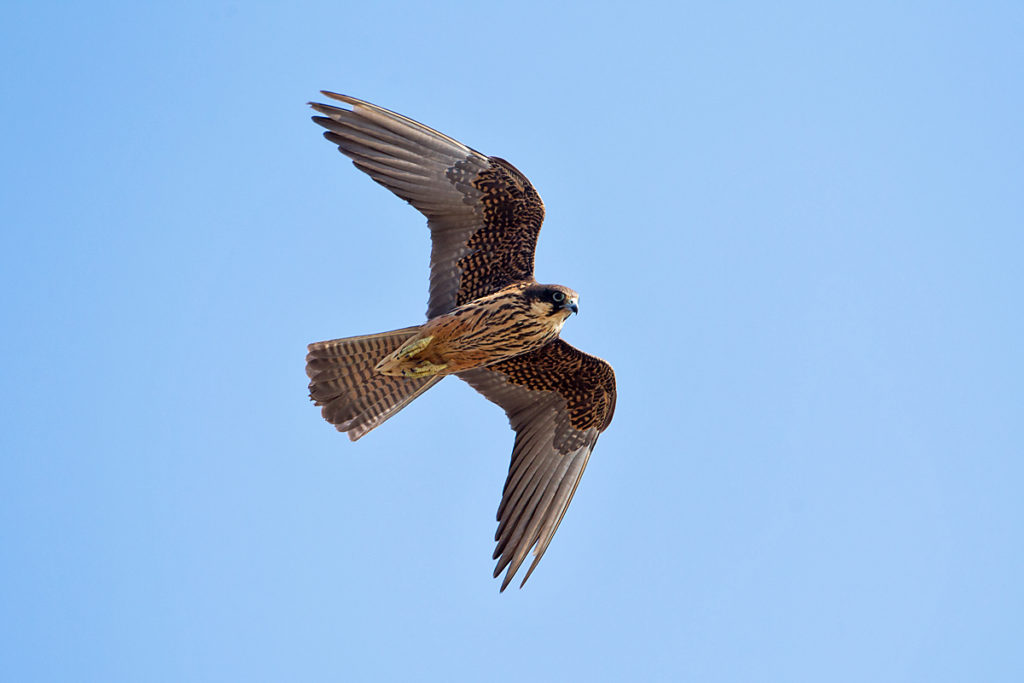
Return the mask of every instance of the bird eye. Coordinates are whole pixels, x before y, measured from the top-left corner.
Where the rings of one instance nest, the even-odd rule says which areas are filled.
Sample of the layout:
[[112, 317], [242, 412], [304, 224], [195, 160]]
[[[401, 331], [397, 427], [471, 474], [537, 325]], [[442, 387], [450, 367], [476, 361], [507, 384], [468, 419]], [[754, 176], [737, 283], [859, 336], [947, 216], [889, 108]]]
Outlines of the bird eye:
[[562, 302], [565, 298], [565, 294], [560, 291], [555, 291], [552, 295], [552, 300], [556, 302]]

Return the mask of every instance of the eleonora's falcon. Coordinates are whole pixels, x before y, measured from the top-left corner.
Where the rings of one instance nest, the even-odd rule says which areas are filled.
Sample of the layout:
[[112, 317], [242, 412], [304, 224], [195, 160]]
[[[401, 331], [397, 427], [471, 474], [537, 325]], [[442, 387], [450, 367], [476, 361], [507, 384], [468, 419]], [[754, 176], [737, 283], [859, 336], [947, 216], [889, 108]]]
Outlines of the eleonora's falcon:
[[311, 102], [326, 136], [357, 168], [426, 215], [432, 242], [427, 322], [397, 330], [309, 344], [307, 359], [310, 396], [327, 420], [355, 441], [382, 423], [447, 375], [456, 375], [505, 410], [516, 438], [497, 516], [495, 577], [508, 566], [501, 588], [505, 589], [532, 548], [535, 558], [523, 579], [522, 586], [544, 554], [570, 502], [598, 438], [612, 420], [616, 397], [614, 373], [608, 362], [582, 352], [558, 337], [569, 314], [578, 312], [578, 293], [564, 286], [540, 284], [534, 278], [534, 250], [544, 216], [543, 201], [526, 177], [507, 161], [482, 154], [409, 118], [354, 98], [324, 91], [323, 95], [348, 105], [350, 109]]

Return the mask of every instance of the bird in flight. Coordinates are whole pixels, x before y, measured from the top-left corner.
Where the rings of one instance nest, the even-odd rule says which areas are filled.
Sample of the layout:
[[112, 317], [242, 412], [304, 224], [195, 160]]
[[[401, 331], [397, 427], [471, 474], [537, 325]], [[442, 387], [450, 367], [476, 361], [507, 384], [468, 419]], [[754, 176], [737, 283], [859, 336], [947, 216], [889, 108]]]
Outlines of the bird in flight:
[[504, 591], [532, 549], [535, 556], [520, 585], [524, 584], [545, 552], [566, 511], [599, 436], [612, 420], [616, 397], [614, 373], [609, 363], [580, 351], [559, 338], [563, 323], [578, 310], [578, 294], [568, 287], [538, 283], [534, 277], [534, 251], [544, 215], [543, 201], [526, 177], [506, 160], [484, 155], [420, 123], [359, 99], [326, 91], [322, 94], [349, 107], [310, 103], [326, 137], [363, 172], [426, 215], [432, 243], [427, 322], [397, 330], [309, 344], [306, 361], [310, 395], [326, 420], [355, 441], [378, 426], [446, 376], [456, 375], [504, 410], [516, 435], [511, 462], [497, 514], [495, 578], [508, 567], [500, 589]]

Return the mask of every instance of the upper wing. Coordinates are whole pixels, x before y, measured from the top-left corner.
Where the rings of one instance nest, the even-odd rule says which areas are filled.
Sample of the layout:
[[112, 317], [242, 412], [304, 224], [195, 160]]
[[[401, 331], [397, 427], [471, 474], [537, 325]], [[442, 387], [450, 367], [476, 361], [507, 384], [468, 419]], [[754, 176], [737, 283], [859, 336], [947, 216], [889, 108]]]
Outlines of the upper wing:
[[516, 436], [510, 466], [497, 516], [498, 521], [495, 576], [509, 566], [500, 590], [505, 589], [533, 547], [535, 557], [523, 580], [524, 584], [545, 552], [570, 502], [599, 435], [611, 423], [616, 396], [614, 372], [607, 362], [584, 353], [559, 339], [539, 349], [484, 368], [466, 371], [458, 374], [488, 399], [504, 408]]
[[324, 91], [324, 95], [351, 105], [351, 110], [314, 102], [310, 105], [323, 115], [312, 119], [327, 130], [324, 135], [362, 171], [422, 212], [428, 219], [432, 240], [430, 291], [427, 315], [428, 319], [519, 280], [532, 278], [537, 237], [544, 217], [544, 204], [528, 180], [514, 166], [499, 158], [485, 156], [451, 138], [403, 116], [355, 98]]

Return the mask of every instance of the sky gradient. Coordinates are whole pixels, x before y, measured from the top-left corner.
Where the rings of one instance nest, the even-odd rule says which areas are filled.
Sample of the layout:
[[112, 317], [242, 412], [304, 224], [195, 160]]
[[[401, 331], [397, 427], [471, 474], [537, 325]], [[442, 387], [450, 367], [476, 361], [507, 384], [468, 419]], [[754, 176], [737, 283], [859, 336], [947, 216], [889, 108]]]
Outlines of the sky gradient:
[[[1024, 4], [1006, 3], [645, 3], [619, 4], [280, 3], [36, 3], [9, 6], [0, 25], [0, 69], [3, 73], [0, 265], [0, 661], [7, 681], [572, 681], [1024, 681], [1024, 306], [1024, 40]], [[306, 396], [305, 344], [420, 323], [426, 306], [429, 240], [423, 217], [352, 167], [308, 119], [319, 88], [345, 92], [407, 115], [522, 169], [547, 203], [536, 261], [537, 277], [581, 292], [580, 314], [566, 323], [564, 339], [613, 363], [620, 388], [615, 419], [600, 441], [560, 530], [525, 589], [499, 594], [490, 559], [497, 507], [513, 439], [501, 410], [450, 378], [355, 445], [322, 420]]]

